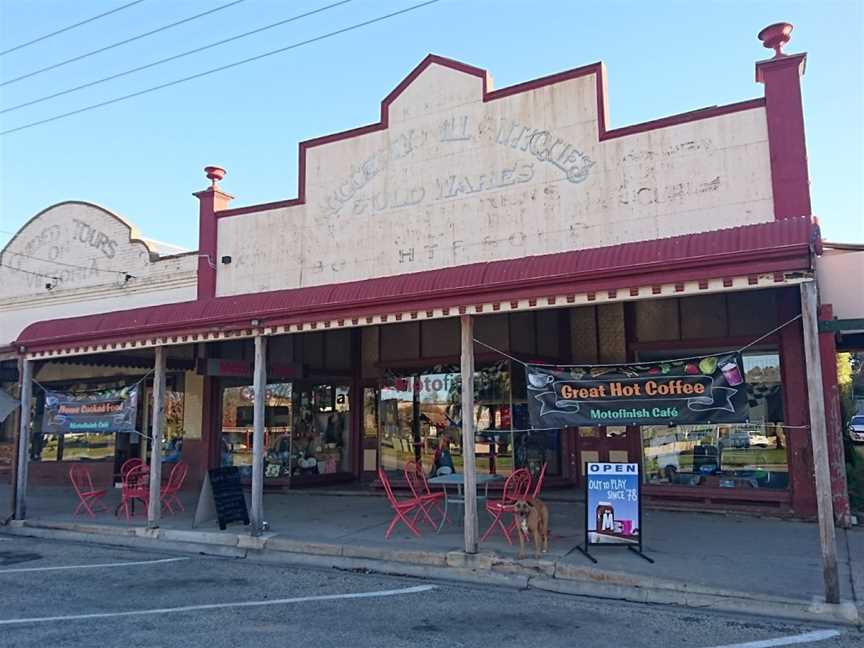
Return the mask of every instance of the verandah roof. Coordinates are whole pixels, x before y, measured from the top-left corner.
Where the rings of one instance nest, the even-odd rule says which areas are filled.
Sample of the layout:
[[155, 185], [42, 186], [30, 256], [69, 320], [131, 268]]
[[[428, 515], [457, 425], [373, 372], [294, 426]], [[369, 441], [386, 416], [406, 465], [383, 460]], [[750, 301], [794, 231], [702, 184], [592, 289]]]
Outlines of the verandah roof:
[[589, 294], [624, 291], [633, 299], [641, 290], [665, 285], [773, 273], [782, 281], [782, 273], [811, 270], [811, 252], [819, 243], [819, 229], [809, 216], [648, 241], [467, 265], [352, 282], [214, 298], [37, 322], [25, 328], [14, 343], [29, 353], [64, 350], [140, 340], [145, 343], [168, 336], [179, 338], [176, 342], [217, 331], [251, 332], [253, 319], [261, 329], [315, 322], [346, 321], [346, 325], [359, 325], [360, 319], [395, 314], [395, 320], [414, 319], [411, 313], [444, 308], [464, 308], [523, 299], [543, 300], [562, 295]]

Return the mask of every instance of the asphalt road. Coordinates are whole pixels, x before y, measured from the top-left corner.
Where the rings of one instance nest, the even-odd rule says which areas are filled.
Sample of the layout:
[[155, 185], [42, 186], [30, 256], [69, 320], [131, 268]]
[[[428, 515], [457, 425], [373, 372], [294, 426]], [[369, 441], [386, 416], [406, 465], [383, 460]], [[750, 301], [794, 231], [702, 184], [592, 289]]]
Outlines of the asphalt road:
[[[462, 585], [339, 571], [273, 566], [243, 560], [183, 556], [108, 547], [0, 536], [0, 647], [86, 646], [215, 648], [245, 646], [266, 648], [291, 646], [389, 648], [423, 646], [503, 646], [617, 648], [636, 646], [672, 648], [728, 648], [756, 641], [779, 639], [774, 645], [816, 646], [830, 648], [864, 646], [864, 634], [852, 629], [824, 627], [754, 617], [721, 615], [686, 609], [629, 604], [539, 592]], [[814, 632], [815, 640], [802, 641], [800, 635]]]

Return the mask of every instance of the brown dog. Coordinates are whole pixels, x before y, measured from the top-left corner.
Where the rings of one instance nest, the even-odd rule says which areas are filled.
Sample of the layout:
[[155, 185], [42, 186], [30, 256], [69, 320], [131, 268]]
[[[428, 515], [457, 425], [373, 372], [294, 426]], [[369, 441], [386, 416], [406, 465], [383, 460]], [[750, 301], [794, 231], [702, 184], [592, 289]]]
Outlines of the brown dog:
[[514, 511], [519, 541], [519, 551], [518, 558], [525, 558], [524, 543], [526, 538], [530, 536], [533, 541], [535, 557], [539, 559], [541, 550], [541, 539], [544, 553], [548, 551], [549, 531], [549, 514], [547, 506], [540, 499], [523, 499], [514, 503]]

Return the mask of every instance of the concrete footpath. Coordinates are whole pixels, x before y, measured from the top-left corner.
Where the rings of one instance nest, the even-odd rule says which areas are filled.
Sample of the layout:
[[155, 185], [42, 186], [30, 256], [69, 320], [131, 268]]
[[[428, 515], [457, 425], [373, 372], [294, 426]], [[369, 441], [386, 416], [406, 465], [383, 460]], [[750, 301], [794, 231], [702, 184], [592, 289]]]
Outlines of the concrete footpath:
[[[113, 515], [120, 493], [110, 492], [105, 500], [111, 510], [93, 517], [71, 515], [75, 501], [66, 488], [37, 488], [28, 497], [28, 519], [0, 526], [0, 533], [252, 559], [256, 561], [325, 567], [546, 590], [568, 594], [630, 601], [669, 604], [793, 619], [861, 625], [864, 614], [864, 529], [838, 530], [838, 551], [842, 604], [829, 606], [822, 602], [823, 587], [817, 525], [780, 519], [684, 512], [644, 511], [645, 552], [656, 561], [653, 565], [622, 547], [591, 547], [599, 564], [593, 564], [575, 549], [584, 539], [584, 505], [550, 492], [547, 498], [551, 512], [551, 550], [540, 559], [516, 560], [516, 549], [495, 533], [474, 556], [463, 553], [462, 530], [457, 524], [446, 525], [440, 534], [424, 525], [419, 540], [400, 525], [388, 542], [383, 536], [392, 515], [384, 497], [302, 491], [265, 495], [265, 518], [271, 528], [261, 537], [253, 538], [241, 524], [220, 531], [214, 520], [193, 529], [192, 520], [196, 497], [190, 494], [183, 498], [187, 512], [164, 518], [159, 529], [147, 530], [141, 514], [129, 522]], [[8, 487], [0, 487], [0, 501], [9, 501]], [[490, 520], [481, 512], [481, 532]]]

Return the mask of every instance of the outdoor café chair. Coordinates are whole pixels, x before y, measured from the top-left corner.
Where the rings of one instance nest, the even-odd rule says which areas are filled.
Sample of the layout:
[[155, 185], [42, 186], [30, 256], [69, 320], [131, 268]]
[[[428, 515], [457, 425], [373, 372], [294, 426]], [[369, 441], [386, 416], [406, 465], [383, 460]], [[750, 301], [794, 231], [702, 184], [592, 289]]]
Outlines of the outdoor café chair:
[[107, 489], [95, 489], [93, 482], [92, 475], [89, 469], [83, 465], [75, 464], [69, 469], [69, 477], [75, 491], [80, 501], [74, 511], [74, 515], [78, 516], [83, 508], [91, 517], [95, 517], [94, 509], [97, 511], [108, 511], [107, 507], [101, 502], [102, 497], [107, 493]]
[[530, 499], [537, 499], [540, 495], [544, 481], [545, 473], [549, 462], [545, 462], [542, 466], [535, 485], [533, 492], [530, 497]]
[[126, 476], [132, 469], [145, 463], [141, 458], [134, 458], [127, 459], [121, 466], [120, 470], [121, 482], [125, 479]]
[[182, 487], [189, 470], [188, 464], [181, 462], [177, 462], [172, 469], [167, 483], [161, 490], [161, 503], [171, 514], [175, 514], [174, 505], [181, 511], [186, 511], [182, 503], [178, 496], [179, 491]]
[[485, 506], [486, 510], [493, 518], [492, 522], [481, 538], [481, 542], [485, 541], [492, 531], [497, 528], [501, 531], [508, 543], [512, 545], [510, 530], [501, 519], [505, 514], [514, 512], [514, 505], [516, 501], [527, 498], [531, 483], [531, 476], [529, 471], [525, 468], [514, 471], [505, 482], [502, 498], [498, 500], [487, 500]]
[[404, 471], [405, 478], [413, 495], [419, 502], [420, 511], [426, 521], [434, 528], [438, 528], [441, 525], [435, 523], [430, 515], [430, 510], [434, 507], [443, 518], [445, 511], [440, 502], [444, 499], [445, 493], [442, 491], [436, 492], [432, 492], [427, 480], [423, 471], [422, 462], [419, 461], [415, 462], [410, 461], [405, 464]]
[[[394, 495], [391, 484], [384, 470], [379, 467], [378, 474], [385, 491], [388, 500], [394, 512], [394, 516], [385, 534], [385, 539], [389, 540], [393, 530], [401, 520], [416, 537], [420, 537], [420, 534], [416, 527], [417, 518], [420, 512], [420, 500], [417, 498], [399, 501]], [[409, 519], [407, 514], [413, 512], [413, 516]]]
[[127, 474], [123, 481], [122, 488], [122, 495], [120, 508], [124, 510], [126, 518], [128, 521], [134, 513], [134, 500], [140, 500], [144, 505], [145, 513], [149, 500], [149, 482], [150, 474], [149, 467], [142, 464], [131, 469]]

